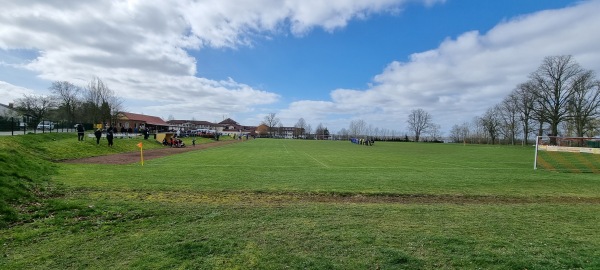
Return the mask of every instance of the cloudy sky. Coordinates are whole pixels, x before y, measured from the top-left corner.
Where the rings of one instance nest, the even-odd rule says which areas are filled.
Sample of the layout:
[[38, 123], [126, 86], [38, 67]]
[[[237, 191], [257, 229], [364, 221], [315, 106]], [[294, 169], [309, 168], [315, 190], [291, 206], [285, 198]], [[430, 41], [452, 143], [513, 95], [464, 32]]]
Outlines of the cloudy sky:
[[276, 113], [285, 126], [292, 126], [302, 117], [315, 128], [320, 122], [335, 132], [348, 126], [350, 121], [360, 119], [373, 126], [402, 132], [407, 130], [406, 119], [412, 109], [424, 109], [445, 132], [455, 124], [468, 122], [499, 102], [540, 65], [545, 56], [570, 55], [585, 68], [600, 73], [600, 0], [575, 1], [563, 0], [331, 0], [181, 0], [177, 1], [147, 0], [78, 1], [74, 0], [0, 0], [0, 103], [6, 104], [26, 94], [47, 95], [51, 81], [68, 81], [85, 87], [94, 77], [100, 78], [123, 99], [126, 111], [169, 118], [217, 121], [230, 117], [245, 125], [258, 125], [267, 113]]

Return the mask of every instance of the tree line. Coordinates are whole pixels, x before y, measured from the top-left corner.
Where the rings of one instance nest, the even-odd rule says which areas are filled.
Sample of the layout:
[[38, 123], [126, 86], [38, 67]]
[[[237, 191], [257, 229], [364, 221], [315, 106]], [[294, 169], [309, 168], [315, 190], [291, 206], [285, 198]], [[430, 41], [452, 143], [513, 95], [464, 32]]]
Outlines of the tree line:
[[481, 116], [476, 118], [470, 123], [454, 125], [450, 132], [451, 140], [457, 142], [523, 144], [530, 142], [531, 136], [559, 136], [592, 137], [600, 134], [600, 81], [596, 79], [594, 72], [583, 68], [569, 55], [546, 57], [538, 68], [530, 74], [528, 80], [516, 86], [514, 90], [498, 104], [491, 107]]
[[115, 121], [118, 113], [123, 109], [123, 103], [121, 99], [117, 97], [115, 91], [111, 89], [99, 78], [94, 78], [85, 86], [79, 86], [67, 81], [54, 81], [49, 88], [51, 95], [31, 95], [25, 94], [24, 97], [15, 100], [15, 109], [29, 119], [24, 121], [32, 127], [42, 120], [50, 120], [71, 123], [110, 123]]

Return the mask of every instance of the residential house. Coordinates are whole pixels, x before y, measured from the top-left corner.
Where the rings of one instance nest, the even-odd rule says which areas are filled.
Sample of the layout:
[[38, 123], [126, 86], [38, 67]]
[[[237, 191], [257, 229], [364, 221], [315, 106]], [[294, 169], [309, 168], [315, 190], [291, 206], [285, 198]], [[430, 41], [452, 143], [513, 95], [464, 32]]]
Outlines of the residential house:
[[256, 126], [245, 126], [241, 125], [237, 122], [230, 118], [228, 118], [218, 123], [223, 128], [221, 132], [224, 135], [230, 135], [235, 134], [239, 136], [242, 135], [256, 136]]

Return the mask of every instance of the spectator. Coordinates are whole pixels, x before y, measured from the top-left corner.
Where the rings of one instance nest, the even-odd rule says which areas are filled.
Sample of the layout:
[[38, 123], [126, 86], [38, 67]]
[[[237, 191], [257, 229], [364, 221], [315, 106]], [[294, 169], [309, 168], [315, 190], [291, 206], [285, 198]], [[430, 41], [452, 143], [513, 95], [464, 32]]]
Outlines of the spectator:
[[111, 147], [113, 146], [113, 141], [114, 129], [111, 127], [110, 127], [107, 129], [106, 136], [108, 142], [108, 146]]
[[85, 130], [82, 124], [77, 124], [78, 141], [82, 141], [84, 140], [84, 136]]
[[102, 133], [101, 129], [96, 129], [95, 133], [94, 131], [95, 138], [96, 136], [97, 145], [98, 145], [102, 135]]

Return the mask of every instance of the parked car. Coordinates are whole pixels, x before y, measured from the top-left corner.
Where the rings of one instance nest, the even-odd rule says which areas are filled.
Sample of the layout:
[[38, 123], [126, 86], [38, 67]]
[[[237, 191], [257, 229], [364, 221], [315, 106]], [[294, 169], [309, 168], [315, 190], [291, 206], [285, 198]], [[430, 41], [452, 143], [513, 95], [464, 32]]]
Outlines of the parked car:
[[37, 125], [37, 129], [42, 130], [53, 130], [54, 128], [54, 123], [50, 121], [42, 121]]

